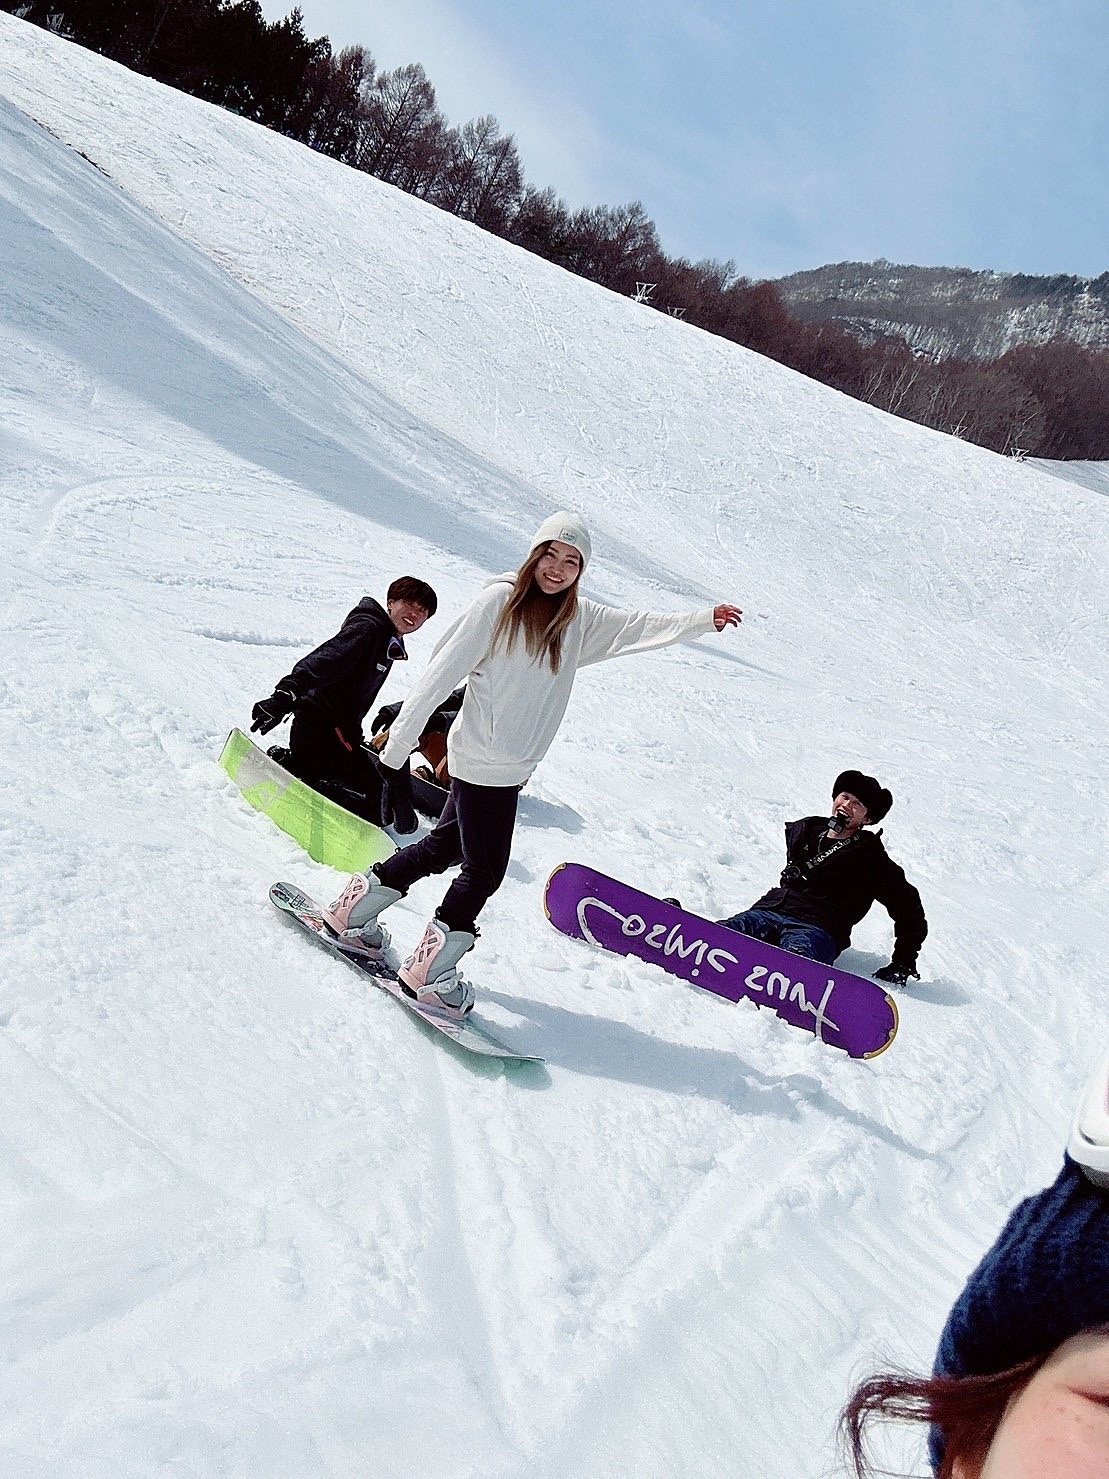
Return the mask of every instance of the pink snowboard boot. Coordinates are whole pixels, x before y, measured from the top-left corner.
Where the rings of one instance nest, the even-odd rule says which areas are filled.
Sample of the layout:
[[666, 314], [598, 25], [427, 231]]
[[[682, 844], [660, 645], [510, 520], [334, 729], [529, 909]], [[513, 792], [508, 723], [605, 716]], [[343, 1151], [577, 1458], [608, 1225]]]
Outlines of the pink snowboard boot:
[[356, 954], [381, 961], [390, 942], [388, 931], [376, 921], [378, 915], [401, 897], [401, 892], [383, 885], [372, 870], [366, 874], [354, 874], [339, 897], [330, 907], [321, 910], [322, 915], [340, 937], [343, 947]]
[[399, 969], [398, 977], [406, 990], [421, 1005], [454, 1018], [462, 1018], [472, 1009], [474, 1002], [473, 987], [461, 977], [457, 968], [458, 961], [475, 944], [475, 934], [464, 931], [450, 931], [442, 921], [434, 918], [428, 925], [420, 943]]

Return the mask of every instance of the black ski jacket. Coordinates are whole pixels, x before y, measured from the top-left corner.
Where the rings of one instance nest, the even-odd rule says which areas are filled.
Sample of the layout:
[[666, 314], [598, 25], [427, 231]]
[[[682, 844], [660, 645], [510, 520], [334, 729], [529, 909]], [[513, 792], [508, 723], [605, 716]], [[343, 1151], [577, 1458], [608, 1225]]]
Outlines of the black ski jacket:
[[[430, 716], [424, 727], [424, 735], [431, 733], [446, 734], [458, 716], [465, 693], [465, 685], [452, 693]], [[371, 734], [376, 735], [383, 729], [389, 728], [396, 719], [402, 707], [402, 700], [381, 708], [375, 716], [371, 725]]]
[[347, 742], [357, 745], [362, 739], [361, 724], [387, 678], [394, 661], [408, 659], [404, 646], [384, 608], [374, 599], [366, 596], [346, 617], [339, 632], [301, 659], [277, 687], [290, 690], [296, 697], [298, 708], [308, 703], [322, 712], [342, 733]]
[[848, 947], [852, 928], [865, 916], [875, 901], [882, 903], [892, 918], [895, 932], [893, 962], [915, 966], [917, 953], [927, 934], [927, 924], [920, 896], [900, 867], [886, 853], [880, 834], [862, 830], [840, 848], [821, 858], [816, 853], [816, 843], [828, 827], [828, 817], [808, 817], [785, 824], [787, 863], [780, 884], [750, 907], [772, 910], [803, 923], [815, 925], [831, 934], [839, 952]]

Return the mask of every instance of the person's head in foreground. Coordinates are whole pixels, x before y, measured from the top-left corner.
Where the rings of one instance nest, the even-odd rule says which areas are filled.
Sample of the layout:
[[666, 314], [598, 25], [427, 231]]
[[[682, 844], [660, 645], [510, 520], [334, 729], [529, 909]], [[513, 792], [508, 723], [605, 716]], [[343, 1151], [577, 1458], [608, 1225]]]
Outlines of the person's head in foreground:
[[1109, 1055], [1083, 1097], [1062, 1169], [1053, 1184], [1018, 1206], [952, 1308], [940, 1340], [931, 1379], [894, 1374], [873, 1376], [857, 1389], [843, 1413], [842, 1432], [858, 1479], [874, 1473], [865, 1453], [866, 1429], [878, 1417], [929, 1423], [929, 1456], [937, 1479], [1109, 1479]]

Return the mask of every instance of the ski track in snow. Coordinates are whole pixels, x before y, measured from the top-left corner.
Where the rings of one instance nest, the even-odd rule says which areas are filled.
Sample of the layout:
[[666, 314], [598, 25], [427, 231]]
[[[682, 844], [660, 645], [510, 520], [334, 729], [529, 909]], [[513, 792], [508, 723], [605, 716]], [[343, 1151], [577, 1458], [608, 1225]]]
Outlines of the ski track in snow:
[[[1016, 1198], [1054, 1176], [1074, 1097], [1105, 1027], [1106, 471], [1011, 463], [856, 404], [756, 356], [580, 281], [365, 177], [0, 13], [0, 477], [7, 575], [3, 603], [0, 1038], [7, 1097], [0, 1180], [10, 1216], [0, 1269], [1, 1467], [23, 1479], [117, 1479], [170, 1471], [203, 1479], [517, 1479], [823, 1478], [836, 1472], [834, 1420], [854, 1380], [880, 1362], [927, 1366], [947, 1306]], [[745, 610], [742, 631], [582, 672], [564, 729], [524, 795], [509, 880], [490, 904], [471, 966], [480, 1016], [547, 1066], [505, 1070], [453, 1054], [351, 969], [284, 927], [266, 896], [278, 876], [329, 899], [341, 882], [250, 809], [214, 762], [227, 731], [358, 599], [407, 569], [432, 579], [442, 606], [383, 697], [403, 696], [444, 627], [489, 576], [517, 564], [539, 519], [566, 504], [586, 511], [595, 532], [588, 591], [615, 604], [682, 610], [734, 598]], [[748, 1004], [733, 1005], [555, 934], [542, 917], [542, 885], [560, 861], [576, 858], [715, 917], [750, 903], [778, 875], [785, 819], [821, 809], [844, 766], [876, 772], [896, 793], [885, 840], [923, 894], [932, 928], [891, 1049], [856, 1064]], [[869, 972], [888, 959], [891, 932], [880, 908], [859, 927], [843, 966]], [[429, 879], [391, 912], [399, 945], [417, 937], [442, 887]]]

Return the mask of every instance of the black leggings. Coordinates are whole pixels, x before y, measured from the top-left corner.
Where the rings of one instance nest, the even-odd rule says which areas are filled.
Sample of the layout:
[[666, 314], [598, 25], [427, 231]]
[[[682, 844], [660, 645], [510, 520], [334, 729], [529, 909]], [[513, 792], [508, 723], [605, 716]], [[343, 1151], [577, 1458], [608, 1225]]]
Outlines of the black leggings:
[[451, 930], [475, 932], [477, 915], [502, 883], [507, 870], [520, 788], [477, 785], [457, 779], [452, 780], [449, 796], [437, 826], [431, 833], [376, 865], [374, 870], [382, 883], [406, 893], [413, 882], [461, 863], [460, 872], [448, 889], [436, 916]]

